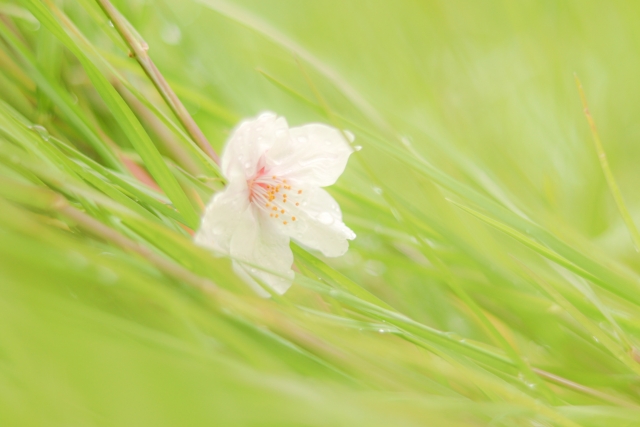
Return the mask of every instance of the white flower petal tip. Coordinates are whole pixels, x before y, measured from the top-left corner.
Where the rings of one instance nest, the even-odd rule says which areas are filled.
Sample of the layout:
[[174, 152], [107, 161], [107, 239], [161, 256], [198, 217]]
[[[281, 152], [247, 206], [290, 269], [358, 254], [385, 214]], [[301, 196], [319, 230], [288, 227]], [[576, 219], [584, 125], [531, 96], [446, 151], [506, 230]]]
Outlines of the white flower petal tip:
[[268, 286], [272, 292], [283, 294], [291, 286], [294, 276], [292, 269], [293, 255], [289, 245], [290, 239], [330, 257], [342, 256], [348, 249], [348, 240], [353, 240], [357, 235], [343, 223], [341, 209], [331, 195], [321, 188], [334, 184], [345, 169], [349, 156], [362, 147], [349, 145], [356, 139], [351, 132], [338, 130], [327, 125], [316, 123], [290, 128], [284, 118], [268, 111], [253, 119], [241, 122], [232, 133], [222, 153], [221, 169], [229, 185], [214, 196], [208, 205], [195, 238], [196, 244], [212, 249], [218, 254], [230, 256], [233, 260], [234, 271], [261, 296], [270, 296], [263, 286]]

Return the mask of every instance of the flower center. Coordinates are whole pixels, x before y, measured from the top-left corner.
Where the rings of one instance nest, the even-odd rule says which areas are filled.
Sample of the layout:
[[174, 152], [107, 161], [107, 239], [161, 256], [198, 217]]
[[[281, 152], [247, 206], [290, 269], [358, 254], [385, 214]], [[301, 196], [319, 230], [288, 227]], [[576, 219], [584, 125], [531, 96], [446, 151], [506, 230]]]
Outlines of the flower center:
[[300, 196], [304, 190], [296, 188], [281, 177], [274, 175], [267, 175], [262, 168], [254, 177], [248, 180], [249, 194], [249, 200], [256, 206], [264, 212], [269, 214], [269, 217], [281, 221], [285, 226], [290, 221], [296, 221], [296, 217], [291, 214], [291, 210], [296, 210], [295, 207], [300, 206]]

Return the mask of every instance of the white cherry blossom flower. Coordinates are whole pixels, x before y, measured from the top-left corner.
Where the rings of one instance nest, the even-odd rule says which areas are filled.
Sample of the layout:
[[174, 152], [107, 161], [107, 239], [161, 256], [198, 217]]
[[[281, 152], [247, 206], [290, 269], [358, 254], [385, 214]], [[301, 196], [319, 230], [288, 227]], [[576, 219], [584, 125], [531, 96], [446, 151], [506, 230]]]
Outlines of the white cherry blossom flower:
[[[228, 183], [226, 188], [214, 196], [208, 205], [195, 239], [197, 244], [210, 248], [221, 255], [230, 255], [233, 259], [234, 270], [261, 295], [269, 295], [257, 282], [262, 282], [281, 295], [290, 287], [294, 277], [292, 269], [293, 255], [289, 245], [290, 238], [307, 247], [321, 251], [326, 256], [333, 257], [342, 255], [348, 250], [348, 240], [355, 239], [355, 233], [342, 222], [342, 213], [336, 201], [322, 188], [334, 184], [345, 168], [348, 159], [353, 150], [341, 132], [334, 128], [321, 124], [310, 124], [290, 129], [285, 119], [272, 113], [263, 113], [258, 118], [245, 121], [234, 130], [222, 154], [221, 169]], [[261, 270], [254, 265], [279, 273], [283, 277]]]

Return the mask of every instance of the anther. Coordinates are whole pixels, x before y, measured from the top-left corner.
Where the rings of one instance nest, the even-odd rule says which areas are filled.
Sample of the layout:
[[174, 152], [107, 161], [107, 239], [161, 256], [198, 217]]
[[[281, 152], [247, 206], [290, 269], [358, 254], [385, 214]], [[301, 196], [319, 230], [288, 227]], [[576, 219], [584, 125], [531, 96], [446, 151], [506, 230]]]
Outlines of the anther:
[[286, 225], [287, 223], [287, 221], [283, 221], [283, 224]]
[[294, 215], [292, 218], [292, 221], [295, 221], [296, 219], [296, 218]]
[[275, 174], [272, 178], [272, 179], [276, 179], [276, 178]]
[[271, 205], [268, 203], [267, 202], [265, 206], [268, 207]]
[[301, 194], [302, 192], [302, 190], [298, 190], [298, 194]]
[[277, 211], [278, 210], [277, 207], [274, 206], [272, 209], [272, 210]]
[[275, 218], [278, 218], [280, 216], [277, 214], [275, 214]]
[[296, 202], [296, 206], [299, 206], [299, 202]]
[[283, 210], [282, 208], [281, 213], [283, 213], [284, 215], [285, 211], [284, 208]]

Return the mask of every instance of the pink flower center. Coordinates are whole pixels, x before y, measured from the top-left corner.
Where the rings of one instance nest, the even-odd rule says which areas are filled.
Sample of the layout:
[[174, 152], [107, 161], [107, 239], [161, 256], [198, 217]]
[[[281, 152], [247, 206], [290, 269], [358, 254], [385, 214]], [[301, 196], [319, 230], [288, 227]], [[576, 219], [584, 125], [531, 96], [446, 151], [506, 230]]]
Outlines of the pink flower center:
[[296, 217], [290, 214], [292, 210], [297, 210], [296, 207], [300, 206], [300, 197], [304, 190], [296, 188], [284, 178], [276, 175], [272, 175], [266, 172], [265, 168], [261, 168], [252, 178], [247, 181], [249, 192], [249, 201], [264, 212], [269, 214], [269, 217], [279, 220], [285, 225], [290, 221], [296, 221]]

